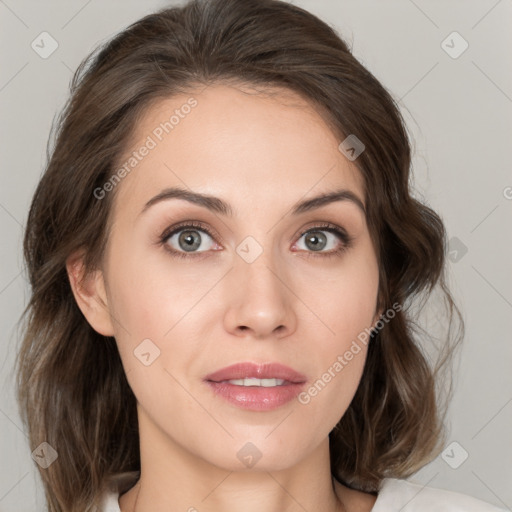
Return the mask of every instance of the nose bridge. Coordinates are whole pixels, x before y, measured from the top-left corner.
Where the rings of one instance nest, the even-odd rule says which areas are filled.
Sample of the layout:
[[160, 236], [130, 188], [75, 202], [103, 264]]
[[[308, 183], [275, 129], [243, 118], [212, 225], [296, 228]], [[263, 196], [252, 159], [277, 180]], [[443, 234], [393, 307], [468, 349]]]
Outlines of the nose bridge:
[[248, 236], [237, 245], [233, 271], [230, 273], [229, 306], [226, 315], [227, 328], [232, 331], [242, 331], [251, 330], [255, 336], [260, 337], [269, 335], [276, 330], [289, 332], [295, 329], [295, 317], [290, 291], [285, 283], [287, 279], [282, 270], [283, 266], [278, 257], [280, 253], [271, 246], [272, 236], [268, 236], [260, 242], [253, 236]]
[[283, 284], [276, 276], [277, 272], [276, 269], [282, 267], [277, 257], [277, 253], [272, 246], [272, 237], [268, 236], [260, 242], [254, 236], [247, 236], [236, 248], [237, 257], [235, 261], [235, 272], [238, 276], [246, 294], [254, 295], [251, 299], [261, 298], [261, 301], [268, 300], [284, 299], [282, 290]]
[[[239, 274], [241, 283], [247, 284], [247, 287], [255, 287], [255, 291], [259, 290], [262, 293], [279, 293], [278, 288], [284, 285], [276, 278], [276, 268], [280, 266], [275, 253], [267, 242], [265, 247], [252, 237], [249, 237], [237, 247], [237, 253], [238, 257], [235, 263], [235, 272]], [[247, 292], [251, 291], [246, 289]]]

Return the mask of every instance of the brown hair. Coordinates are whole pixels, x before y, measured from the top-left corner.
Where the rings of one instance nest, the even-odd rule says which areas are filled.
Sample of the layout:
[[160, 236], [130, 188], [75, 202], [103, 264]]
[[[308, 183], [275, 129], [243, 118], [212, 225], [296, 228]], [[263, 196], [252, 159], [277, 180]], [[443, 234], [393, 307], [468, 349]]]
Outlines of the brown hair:
[[[84, 249], [86, 269], [99, 268], [108, 234], [114, 192], [99, 201], [92, 192], [110, 179], [134, 132], [138, 119], [154, 101], [187, 91], [193, 87], [228, 81], [255, 86], [282, 87], [295, 91], [314, 104], [341, 141], [352, 133], [365, 144], [365, 149], [354, 162], [365, 180], [368, 228], [379, 257], [380, 276], [378, 306], [384, 310], [397, 302], [404, 307], [370, 339], [364, 374], [352, 403], [330, 435], [331, 474], [346, 486], [369, 492], [377, 491], [383, 477], [408, 477], [437, 455], [441, 448], [446, 407], [441, 404], [440, 381], [463, 334], [463, 321], [445, 283], [446, 234], [440, 217], [425, 204], [412, 197], [409, 188], [411, 159], [409, 139], [397, 104], [375, 77], [359, 63], [333, 29], [303, 9], [280, 0], [194, 0], [183, 6], [165, 9], [138, 20], [83, 60], [72, 80], [70, 97], [57, 123], [53, 148], [49, 142], [47, 166], [34, 195], [26, 225], [24, 253], [33, 294], [24, 312], [23, 339], [17, 362], [18, 401], [33, 449], [45, 440], [58, 451], [58, 459], [46, 469], [39, 468], [50, 512], [89, 511], [111, 474], [140, 469], [136, 401], [126, 379], [114, 338], [101, 336], [89, 325], [74, 300], [65, 266], [66, 260], [75, 250]], [[435, 364], [430, 361], [428, 342], [435, 339], [421, 331], [415, 315], [438, 289], [449, 329], [439, 343]], [[452, 329], [457, 317], [458, 331]]]

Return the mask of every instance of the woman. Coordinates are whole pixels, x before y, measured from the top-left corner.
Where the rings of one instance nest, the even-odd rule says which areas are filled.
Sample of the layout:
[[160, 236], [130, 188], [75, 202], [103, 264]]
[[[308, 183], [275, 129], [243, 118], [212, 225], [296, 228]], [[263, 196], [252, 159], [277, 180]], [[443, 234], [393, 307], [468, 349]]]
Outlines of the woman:
[[445, 410], [436, 391], [441, 370], [453, 355], [463, 331], [450, 331], [436, 365], [430, 365], [416, 332], [413, 312], [436, 289], [441, 292], [450, 322], [461, 318], [444, 283], [445, 230], [438, 214], [409, 195], [410, 146], [402, 119], [393, 99], [326, 24], [298, 7], [276, 0], [199, 0], [149, 15], [130, 26], [81, 65], [72, 84], [72, 94], [60, 120], [50, 161], [35, 193], [28, 218], [24, 249], [32, 287], [23, 344], [19, 357], [19, 400], [51, 511], [155, 512], [172, 510], [227, 511], [313, 510], [354, 512], [434, 509], [488, 511], [499, 509], [468, 496], [416, 485], [404, 480], [439, 454], [444, 445], [442, 423]]

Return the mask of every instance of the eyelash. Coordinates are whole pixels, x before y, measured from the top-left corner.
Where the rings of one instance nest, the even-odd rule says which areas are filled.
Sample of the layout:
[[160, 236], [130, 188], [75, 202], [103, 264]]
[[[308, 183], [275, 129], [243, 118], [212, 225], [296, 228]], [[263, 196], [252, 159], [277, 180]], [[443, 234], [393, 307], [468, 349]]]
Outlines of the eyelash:
[[[166, 229], [160, 237], [159, 242], [173, 257], [182, 258], [201, 258], [206, 257], [209, 251], [193, 252], [188, 253], [171, 249], [167, 243], [168, 239], [177, 233], [188, 229], [193, 230], [197, 230], [205, 232], [213, 239], [220, 238], [205, 225], [200, 222], [192, 221], [188, 221], [181, 224], [176, 225]], [[298, 238], [299, 240], [304, 235], [310, 232], [317, 231], [326, 231], [337, 235], [343, 243], [337, 249], [326, 252], [320, 252], [316, 253], [311, 251], [306, 251], [307, 257], [321, 257], [326, 258], [339, 256], [347, 250], [352, 247], [353, 238], [346, 233], [346, 231], [333, 224], [327, 222], [309, 227], [301, 232]]]

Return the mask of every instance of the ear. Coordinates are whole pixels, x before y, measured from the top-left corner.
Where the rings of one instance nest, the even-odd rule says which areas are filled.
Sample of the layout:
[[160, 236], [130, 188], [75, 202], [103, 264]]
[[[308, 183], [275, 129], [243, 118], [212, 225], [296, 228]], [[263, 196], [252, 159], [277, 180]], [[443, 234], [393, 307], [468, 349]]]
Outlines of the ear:
[[104, 336], [114, 336], [114, 331], [108, 304], [103, 274], [102, 270], [95, 270], [85, 275], [84, 258], [84, 253], [82, 251], [72, 254], [66, 261], [66, 268], [71, 287], [78, 306], [93, 329]]

